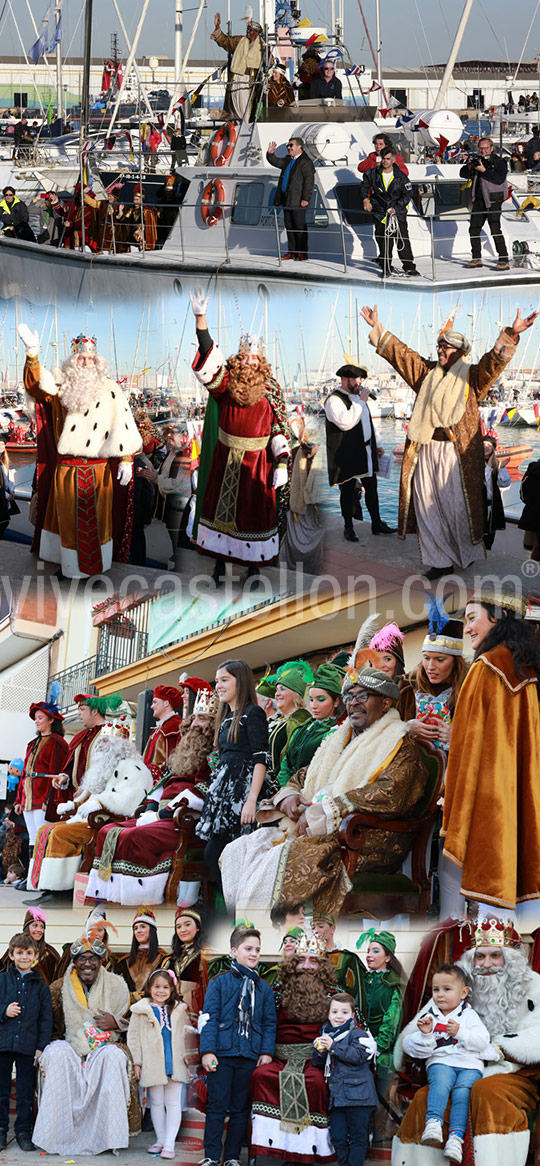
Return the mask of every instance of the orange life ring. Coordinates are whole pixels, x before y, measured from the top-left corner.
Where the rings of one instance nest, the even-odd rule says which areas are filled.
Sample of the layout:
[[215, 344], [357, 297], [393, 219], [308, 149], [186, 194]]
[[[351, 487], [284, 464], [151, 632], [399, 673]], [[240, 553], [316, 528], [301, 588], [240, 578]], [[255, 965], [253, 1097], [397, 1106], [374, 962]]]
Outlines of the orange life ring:
[[238, 136], [238, 129], [232, 121], [228, 121], [221, 126], [216, 132], [213, 137], [210, 144], [210, 154], [211, 162], [217, 166], [224, 166], [230, 162]]
[[201, 211], [203, 222], [208, 226], [213, 226], [221, 220], [223, 216], [225, 194], [222, 182], [218, 178], [208, 182], [203, 192], [201, 204]]

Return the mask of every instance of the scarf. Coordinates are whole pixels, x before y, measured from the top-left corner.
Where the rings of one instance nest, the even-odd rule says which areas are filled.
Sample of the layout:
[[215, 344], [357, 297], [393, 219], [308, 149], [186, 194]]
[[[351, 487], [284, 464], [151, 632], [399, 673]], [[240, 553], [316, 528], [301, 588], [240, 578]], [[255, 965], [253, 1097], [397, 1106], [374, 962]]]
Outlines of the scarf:
[[305, 800], [311, 801], [324, 790], [333, 798], [345, 795], [352, 790], [358, 789], [374, 781], [390, 762], [409, 730], [401, 719], [396, 709], [392, 708], [371, 726], [359, 735], [353, 736], [350, 724], [346, 722], [330, 733], [323, 741], [309, 765], [302, 793]]
[[[121, 1017], [129, 1008], [129, 991], [125, 982], [122, 978], [105, 971], [102, 966], [91, 988], [85, 989], [74, 966], [70, 965], [63, 979], [62, 988], [62, 1003], [64, 1015], [66, 1039], [77, 1054], [83, 1059], [91, 1052], [84, 1025], [94, 1022], [94, 1013], [99, 1009]], [[110, 1040], [116, 1042], [119, 1038], [119, 1032], [113, 1031]]]
[[456, 425], [464, 415], [468, 394], [468, 375], [470, 364], [465, 358], [460, 357], [447, 372], [438, 365], [429, 371], [420, 385], [406, 435], [410, 441], [426, 445], [432, 438], [435, 428], [447, 429]]
[[234, 51], [231, 64], [231, 70], [233, 74], [240, 75], [247, 75], [251, 70], [258, 71], [261, 64], [262, 56], [260, 38], [258, 37], [253, 43], [248, 40], [247, 35], [241, 38]]
[[[321, 1031], [322, 1034], [331, 1036], [334, 1041], [340, 1041], [347, 1035], [351, 1028], [356, 1026], [354, 1018], [351, 1018], [338, 1027], [331, 1026], [329, 1022], [326, 1022]], [[329, 1055], [326, 1058], [324, 1068], [324, 1077], [327, 1084], [332, 1071], [333, 1063], [332, 1055], [329, 1051]]]
[[232, 958], [231, 965], [231, 971], [236, 975], [242, 978], [242, 983], [238, 1008], [238, 1032], [240, 1037], [250, 1038], [255, 1005], [255, 986], [259, 977], [256, 971], [239, 964], [236, 960]]

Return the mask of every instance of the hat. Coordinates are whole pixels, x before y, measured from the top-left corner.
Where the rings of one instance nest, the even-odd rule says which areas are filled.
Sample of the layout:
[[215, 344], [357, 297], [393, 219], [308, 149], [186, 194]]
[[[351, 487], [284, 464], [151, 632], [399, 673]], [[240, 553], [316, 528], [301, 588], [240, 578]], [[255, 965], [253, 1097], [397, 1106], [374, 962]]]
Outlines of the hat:
[[427, 601], [426, 610], [428, 615], [429, 631], [426, 635], [422, 647], [422, 652], [435, 652], [457, 656], [461, 656], [463, 652], [463, 629], [464, 625], [462, 620], [451, 618], [443, 607], [434, 598]]
[[330, 660], [328, 663], [339, 670], [342, 675], [343, 676], [350, 661], [350, 653], [348, 650], [340, 649]]
[[356, 943], [356, 948], [359, 950], [365, 942], [379, 942], [390, 954], [395, 955], [396, 947], [396, 939], [393, 933], [383, 930], [376, 932], [374, 928], [372, 927], [362, 933], [359, 937]]
[[175, 916], [175, 922], [180, 917], [188, 917], [198, 924], [199, 930], [202, 925], [202, 919], [199, 911], [192, 907], [179, 905], [176, 909]]
[[368, 376], [368, 372], [366, 368], [352, 363], [347, 363], [338, 368], [336, 375], [337, 376], [345, 378], [355, 378], [360, 377], [365, 378]]
[[513, 924], [511, 919], [502, 919], [495, 917], [488, 917], [477, 920], [469, 925], [471, 932], [471, 948], [486, 946], [517, 948], [521, 947], [521, 939]]
[[70, 954], [72, 961], [82, 954], [90, 953], [96, 956], [101, 960], [107, 959], [107, 946], [102, 942], [94, 939], [91, 943], [83, 937], [75, 942], [70, 949]]
[[42, 711], [48, 715], [52, 719], [56, 719], [63, 721], [64, 717], [54, 702], [40, 701], [31, 704], [29, 711], [30, 717], [35, 720], [35, 715], [37, 711]]
[[330, 664], [323, 664], [317, 669], [313, 684], [308, 687], [316, 687], [324, 690], [335, 696], [340, 696], [343, 682], [343, 672], [334, 665]]
[[83, 935], [87, 939], [90, 937], [97, 927], [107, 925], [106, 909], [104, 905], [98, 904], [89, 912], [85, 925]]
[[71, 354], [84, 354], [97, 355], [97, 341], [96, 337], [89, 337], [81, 333], [80, 335], [72, 339], [71, 346]]
[[22, 774], [24, 766], [23, 760], [20, 758], [16, 758], [11, 761], [8, 768], [14, 768], [18, 770]]
[[277, 669], [276, 678], [276, 683], [304, 697], [308, 684], [312, 684], [314, 680], [313, 672], [309, 664], [299, 659], [298, 661], [288, 662]]
[[141, 922], [146, 923], [157, 930], [157, 920], [155, 915], [151, 908], [143, 905], [144, 906], [139, 907], [136, 912], [132, 922], [132, 929], [137, 923]]
[[249, 19], [247, 25], [246, 31], [251, 29], [255, 31], [259, 34], [263, 32], [262, 25], [256, 21]]
[[509, 591], [503, 591], [502, 588], [492, 586], [488, 583], [483, 583], [468, 600], [467, 603], [486, 603], [492, 606], [496, 609], [500, 609], [501, 614], [497, 618], [501, 618], [504, 611], [509, 611], [517, 618], [522, 618], [526, 615], [527, 609], [527, 602], [523, 596]]
[[75, 703], [79, 705], [83, 704], [89, 706], [91, 710], [97, 712], [104, 717], [114, 714], [122, 704], [122, 697], [121, 692], [104, 697], [100, 697], [96, 695], [86, 694], [76, 694], [74, 698]]
[[189, 676], [185, 673], [182, 673], [178, 680], [179, 687], [185, 687], [196, 693], [200, 691], [206, 691], [212, 695], [213, 691], [212, 685], [208, 681], [198, 678]]
[[42, 922], [45, 928], [46, 924], [46, 917], [44, 912], [40, 909], [36, 907], [30, 907], [26, 912], [23, 923], [23, 930], [25, 930], [28, 925], [33, 922]]
[[380, 631], [376, 632], [369, 643], [369, 648], [381, 653], [390, 653], [402, 663], [404, 663], [403, 645], [404, 636], [397, 624], [394, 622], [388, 622]]
[[471, 345], [467, 338], [460, 332], [453, 330], [440, 332], [438, 338], [439, 341], [443, 340], [451, 346], [461, 351], [464, 355], [470, 352]]
[[312, 920], [313, 924], [320, 923], [325, 923], [332, 927], [336, 926], [336, 917], [330, 914], [322, 912], [317, 912], [314, 908], [313, 914], [313, 918]]
[[182, 705], [183, 701], [183, 694], [180, 689], [171, 686], [159, 685], [153, 691], [153, 697], [169, 703], [176, 712]]
[[271, 675], [271, 671], [270, 666], [268, 666], [264, 675], [256, 686], [256, 691], [259, 696], [273, 698], [275, 697], [276, 679], [275, 675]]
[[375, 668], [369, 666], [359, 670], [353, 669], [349, 671], [343, 682], [343, 693], [348, 692], [351, 687], [357, 686], [370, 691], [381, 697], [390, 699], [396, 703], [400, 696], [400, 689], [398, 685], [391, 681], [387, 674]]

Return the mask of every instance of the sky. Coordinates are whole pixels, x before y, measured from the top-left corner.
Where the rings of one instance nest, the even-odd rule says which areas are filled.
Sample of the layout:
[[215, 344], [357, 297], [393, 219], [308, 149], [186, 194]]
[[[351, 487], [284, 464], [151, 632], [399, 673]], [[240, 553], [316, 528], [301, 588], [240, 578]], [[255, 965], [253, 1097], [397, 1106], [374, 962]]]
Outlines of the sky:
[[[442, 0], [380, 0], [382, 57], [387, 66], [431, 64], [445, 61], [462, 11], [463, 0], [451, 6]], [[523, 60], [533, 60], [540, 49], [540, 11], [535, 0], [522, 0], [513, 7], [510, 21], [508, 0], [475, 0], [460, 54], [461, 59], [519, 60], [532, 20], [532, 26]], [[13, 12], [27, 50], [35, 39], [28, 8], [39, 26], [50, 0], [5, 0], [0, 9], [4, 13], [0, 28], [2, 55], [21, 55], [20, 42], [16, 32]], [[151, 0], [140, 44], [141, 54], [171, 56], [173, 51], [174, 0]], [[345, 0], [345, 42], [355, 63], [371, 66], [370, 52], [362, 21], [359, 0]], [[97, 56], [110, 54], [110, 33], [121, 30], [111, 0], [94, 0], [94, 24], [93, 53]], [[84, 20], [84, 0], [64, 0], [64, 50], [75, 56], [80, 55]], [[206, 3], [194, 46], [194, 57], [216, 60], [223, 56], [209, 39], [218, 5]], [[328, 24], [331, 4], [325, 0], [298, 0], [302, 15], [315, 24]], [[129, 36], [133, 35], [143, 0], [117, 0]], [[375, 43], [375, 0], [361, 0], [371, 38]], [[184, 28], [187, 42], [197, 6], [197, 0], [184, 0]], [[229, 0], [233, 31], [237, 31], [246, 6], [241, 0]], [[227, 2], [221, 0], [220, 7], [223, 23], [227, 17]], [[258, 0], [252, 0], [254, 17], [258, 17]], [[120, 35], [120, 45], [125, 54], [126, 46]]]
[[[366, 363], [371, 373], [381, 372], [388, 367], [368, 345], [368, 329], [359, 312], [363, 305], [377, 300], [379, 319], [425, 356], [433, 356], [433, 338], [451, 311], [455, 310], [454, 327], [471, 338], [476, 359], [493, 344], [502, 324], [511, 324], [519, 305], [523, 316], [539, 307], [528, 289], [506, 289], [502, 297], [494, 290], [418, 296], [418, 291], [378, 289], [375, 298], [373, 289], [333, 287], [254, 295], [223, 293], [219, 298], [212, 282], [208, 316], [210, 331], [226, 355], [236, 351], [241, 333], [249, 331], [254, 338], [263, 338], [266, 318], [269, 360], [281, 382], [292, 388], [296, 379], [302, 387], [335, 372], [347, 354]], [[97, 337], [99, 350], [109, 363], [113, 376], [129, 376], [150, 368], [162, 376], [169, 372], [178, 387], [193, 385], [191, 366], [195, 353], [194, 323], [186, 287], [181, 296], [170, 296], [131, 306], [99, 304], [85, 312], [66, 303], [56, 311], [60, 360], [65, 359], [71, 338], [82, 331]], [[42, 363], [52, 367], [56, 362], [53, 344], [55, 337], [54, 304], [41, 308], [20, 300], [0, 302], [0, 368], [15, 373], [15, 316], [39, 331]], [[538, 330], [532, 329], [519, 352], [526, 365], [538, 364]], [[24, 364], [24, 347], [18, 342], [19, 374]]]

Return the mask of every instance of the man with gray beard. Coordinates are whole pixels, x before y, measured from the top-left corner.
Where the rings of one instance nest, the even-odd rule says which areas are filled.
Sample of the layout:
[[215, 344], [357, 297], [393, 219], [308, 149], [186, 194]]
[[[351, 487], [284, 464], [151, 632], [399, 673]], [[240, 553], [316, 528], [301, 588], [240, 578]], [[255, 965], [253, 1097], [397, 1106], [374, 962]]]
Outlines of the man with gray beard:
[[[526, 1166], [530, 1140], [527, 1111], [537, 1112], [540, 1083], [540, 976], [530, 968], [522, 951], [520, 939], [509, 921], [489, 917], [474, 923], [471, 947], [458, 961], [472, 984], [469, 1001], [489, 1031], [492, 1043], [500, 1052], [500, 1061], [485, 1065], [483, 1077], [473, 1085], [470, 1098], [470, 1116], [475, 1166]], [[441, 1148], [419, 1144], [425, 1124], [427, 1090], [426, 1086], [417, 1092], [394, 1140], [392, 1154], [392, 1166], [441, 1166], [448, 1161]], [[415, 1019], [402, 1032], [395, 1050], [395, 1062], [398, 1069], [403, 1066], [402, 1038], [416, 1026]], [[448, 1123], [445, 1119], [442, 1145], [448, 1137]]]
[[94, 576], [110, 569], [114, 557], [127, 562], [132, 520], [126, 521], [133, 470], [133, 455], [141, 446], [141, 438], [123, 391], [117, 383], [109, 379], [106, 362], [98, 356], [95, 338], [81, 335], [73, 339], [71, 358], [53, 372], [39, 367], [37, 331], [31, 332], [26, 324], [20, 324], [18, 330], [27, 352], [24, 374], [25, 389], [36, 403], [37, 442], [37, 512], [33, 548], [44, 561], [60, 564], [60, 575], [69, 578]]

